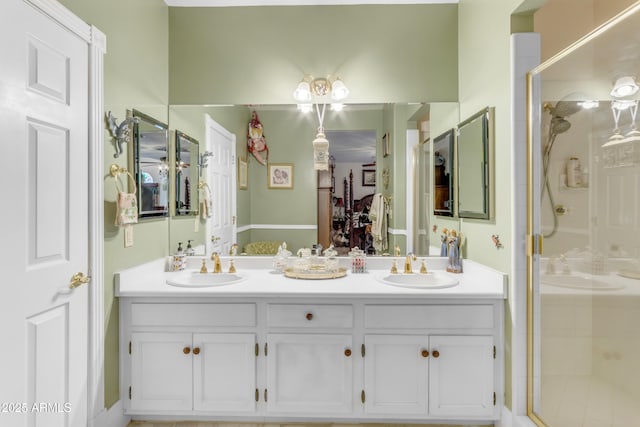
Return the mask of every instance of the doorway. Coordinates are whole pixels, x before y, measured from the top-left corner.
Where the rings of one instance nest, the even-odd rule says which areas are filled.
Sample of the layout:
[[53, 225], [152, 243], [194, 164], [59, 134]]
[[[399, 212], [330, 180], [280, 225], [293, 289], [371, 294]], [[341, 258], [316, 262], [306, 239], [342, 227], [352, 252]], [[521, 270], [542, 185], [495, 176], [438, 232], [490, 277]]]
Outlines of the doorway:
[[[375, 130], [330, 130], [325, 132], [326, 136], [330, 143], [329, 149], [331, 162], [330, 167], [330, 182], [331, 194], [328, 200], [329, 206], [318, 203], [318, 226], [320, 235], [320, 227], [330, 228], [325, 232], [329, 237], [329, 244], [333, 244], [340, 255], [346, 255], [352, 248], [356, 246], [372, 254], [376, 253], [372, 245], [367, 244], [367, 230], [371, 223], [368, 215], [372, 200], [376, 190], [376, 149], [377, 135]], [[320, 221], [327, 216], [331, 217], [329, 221]]]

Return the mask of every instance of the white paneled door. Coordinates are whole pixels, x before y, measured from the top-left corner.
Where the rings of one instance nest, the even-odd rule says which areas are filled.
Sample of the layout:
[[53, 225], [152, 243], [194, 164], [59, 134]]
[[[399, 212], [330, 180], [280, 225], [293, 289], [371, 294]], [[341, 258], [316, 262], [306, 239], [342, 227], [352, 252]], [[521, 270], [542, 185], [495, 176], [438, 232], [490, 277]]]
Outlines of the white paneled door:
[[0, 426], [56, 427], [85, 427], [87, 423], [87, 385], [88, 271], [88, 116], [89, 46], [86, 42], [23, 1], [4, 0], [0, 15], [5, 17], [0, 33], [2, 58], [0, 69], [0, 123], [3, 160], [1, 235], [2, 255], [0, 310], [0, 329], [2, 340], [0, 362]]
[[206, 242], [207, 253], [216, 252], [227, 255], [232, 245], [236, 240], [236, 137], [213, 120], [207, 115], [205, 124], [207, 149], [212, 152], [207, 168], [206, 173], [212, 196], [212, 203], [211, 216], [207, 219], [206, 228], [207, 235]]

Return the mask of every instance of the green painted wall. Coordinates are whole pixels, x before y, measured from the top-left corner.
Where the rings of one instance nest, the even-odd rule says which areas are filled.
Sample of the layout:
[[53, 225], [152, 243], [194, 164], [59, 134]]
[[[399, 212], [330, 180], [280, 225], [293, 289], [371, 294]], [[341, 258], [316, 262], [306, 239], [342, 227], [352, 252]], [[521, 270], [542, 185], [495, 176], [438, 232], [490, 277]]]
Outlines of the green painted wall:
[[368, 103], [457, 100], [457, 4], [436, 5], [385, 5], [278, 7], [183, 8], [170, 8], [170, 98], [172, 104], [287, 104], [292, 102], [292, 91], [305, 73], [322, 76], [332, 73], [338, 74], [350, 89], [349, 102]]
[[[169, 63], [168, 38], [168, 8], [162, 0], [151, 0], [131, 2], [127, 0], [114, 0], [107, 2], [96, 0], [61, 0], [61, 3], [87, 22], [99, 28], [107, 37], [107, 52], [104, 59], [105, 85], [105, 112], [111, 111], [120, 120], [125, 119], [127, 109], [136, 109], [163, 122], [167, 123], [168, 89], [169, 85], [168, 70]], [[133, 227], [135, 246], [125, 249], [123, 232], [114, 225], [115, 215], [115, 188], [113, 179], [108, 175], [104, 178], [105, 188], [104, 272], [105, 290], [105, 404], [108, 408], [119, 399], [118, 332], [118, 301], [114, 296], [114, 272], [167, 255], [168, 241], [168, 219], [142, 221]], [[114, 149], [109, 135], [105, 132], [105, 150], [104, 154], [105, 170], [114, 162], [126, 167], [127, 155], [114, 160]]]
[[[461, 219], [460, 230], [466, 238], [465, 257], [509, 274], [511, 269], [511, 253], [518, 248], [510, 248], [511, 234], [511, 171], [509, 166], [511, 162], [511, 97], [510, 76], [511, 58], [510, 53], [511, 15], [514, 5], [512, 0], [459, 0], [459, 84], [460, 120], [464, 120], [487, 106], [495, 107], [495, 119], [494, 124], [495, 136], [493, 158], [495, 196], [491, 207], [493, 214], [491, 220], [483, 220]], [[506, 326], [505, 343], [506, 376], [505, 381], [505, 404], [511, 408], [512, 393], [511, 384], [511, 334], [508, 321]], [[505, 248], [499, 250], [493, 245], [491, 235], [498, 234]], [[509, 314], [513, 301], [508, 300], [505, 312]]]

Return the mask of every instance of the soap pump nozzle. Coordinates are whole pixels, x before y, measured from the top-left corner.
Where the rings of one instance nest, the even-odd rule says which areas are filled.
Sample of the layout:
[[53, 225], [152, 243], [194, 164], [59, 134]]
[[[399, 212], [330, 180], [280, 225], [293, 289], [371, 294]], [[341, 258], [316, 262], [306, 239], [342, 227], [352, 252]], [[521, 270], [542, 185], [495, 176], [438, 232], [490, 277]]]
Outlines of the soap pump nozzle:
[[182, 242], [180, 242], [179, 241], [177, 250], [176, 254], [178, 255], [182, 255], [184, 251], [183, 250], [182, 246]]
[[190, 256], [195, 254], [195, 250], [193, 248], [191, 244], [192, 240], [188, 240], [188, 244], [186, 250], [186, 255], [189, 256]]

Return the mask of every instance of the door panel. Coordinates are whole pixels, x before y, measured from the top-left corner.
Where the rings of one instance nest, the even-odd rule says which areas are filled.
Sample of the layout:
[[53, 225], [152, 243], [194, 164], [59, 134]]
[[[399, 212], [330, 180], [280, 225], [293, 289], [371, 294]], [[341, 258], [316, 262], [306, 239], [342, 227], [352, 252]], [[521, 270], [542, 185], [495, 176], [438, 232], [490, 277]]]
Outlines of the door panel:
[[[494, 407], [493, 403], [494, 381], [493, 336], [431, 336], [429, 340], [431, 349], [430, 372], [429, 407], [431, 415], [454, 416], [488, 416], [494, 413]], [[438, 352], [438, 357], [433, 357], [434, 351]]]
[[365, 412], [372, 413], [404, 413], [427, 414], [428, 406], [428, 357], [423, 357], [422, 351], [428, 349], [428, 340], [426, 336], [378, 335], [365, 335], [366, 356], [364, 360], [365, 366], [364, 389], [366, 393]]
[[192, 358], [191, 347], [192, 339], [190, 333], [133, 333], [131, 339], [131, 407], [133, 411], [144, 410], [192, 410]]
[[268, 392], [267, 407], [268, 412], [280, 412], [312, 414], [325, 414], [346, 413], [352, 411], [352, 391], [353, 377], [352, 356], [345, 356], [345, 349], [351, 349], [352, 335], [324, 335], [270, 334], [268, 338], [269, 351], [267, 358], [267, 388]]
[[227, 255], [232, 245], [236, 240], [236, 166], [235, 151], [236, 137], [206, 115], [206, 139], [207, 149], [213, 153], [210, 159], [207, 169], [207, 175], [212, 194], [212, 212], [206, 223], [207, 235], [206, 239], [207, 253], [216, 252]]
[[255, 334], [195, 334], [193, 340], [194, 349], [199, 348], [199, 354], [194, 354], [194, 410], [207, 410], [225, 412], [253, 412], [255, 408], [256, 371]]
[[70, 290], [71, 277], [76, 273], [89, 274], [88, 203], [89, 74], [89, 47], [86, 41], [23, 1], [4, 0], [0, 12], [5, 19], [0, 34], [3, 65], [0, 69], [0, 123], [3, 145], [10, 161], [4, 163], [5, 181], [3, 200], [9, 201], [0, 226], [5, 248], [1, 251], [6, 267], [2, 301], [0, 305], [0, 326], [3, 338], [11, 344], [12, 351], [0, 354], [0, 379], [12, 387], [0, 387], [0, 402], [24, 402], [30, 411], [1, 418], [10, 425], [86, 427], [87, 423], [87, 366], [88, 284]]

